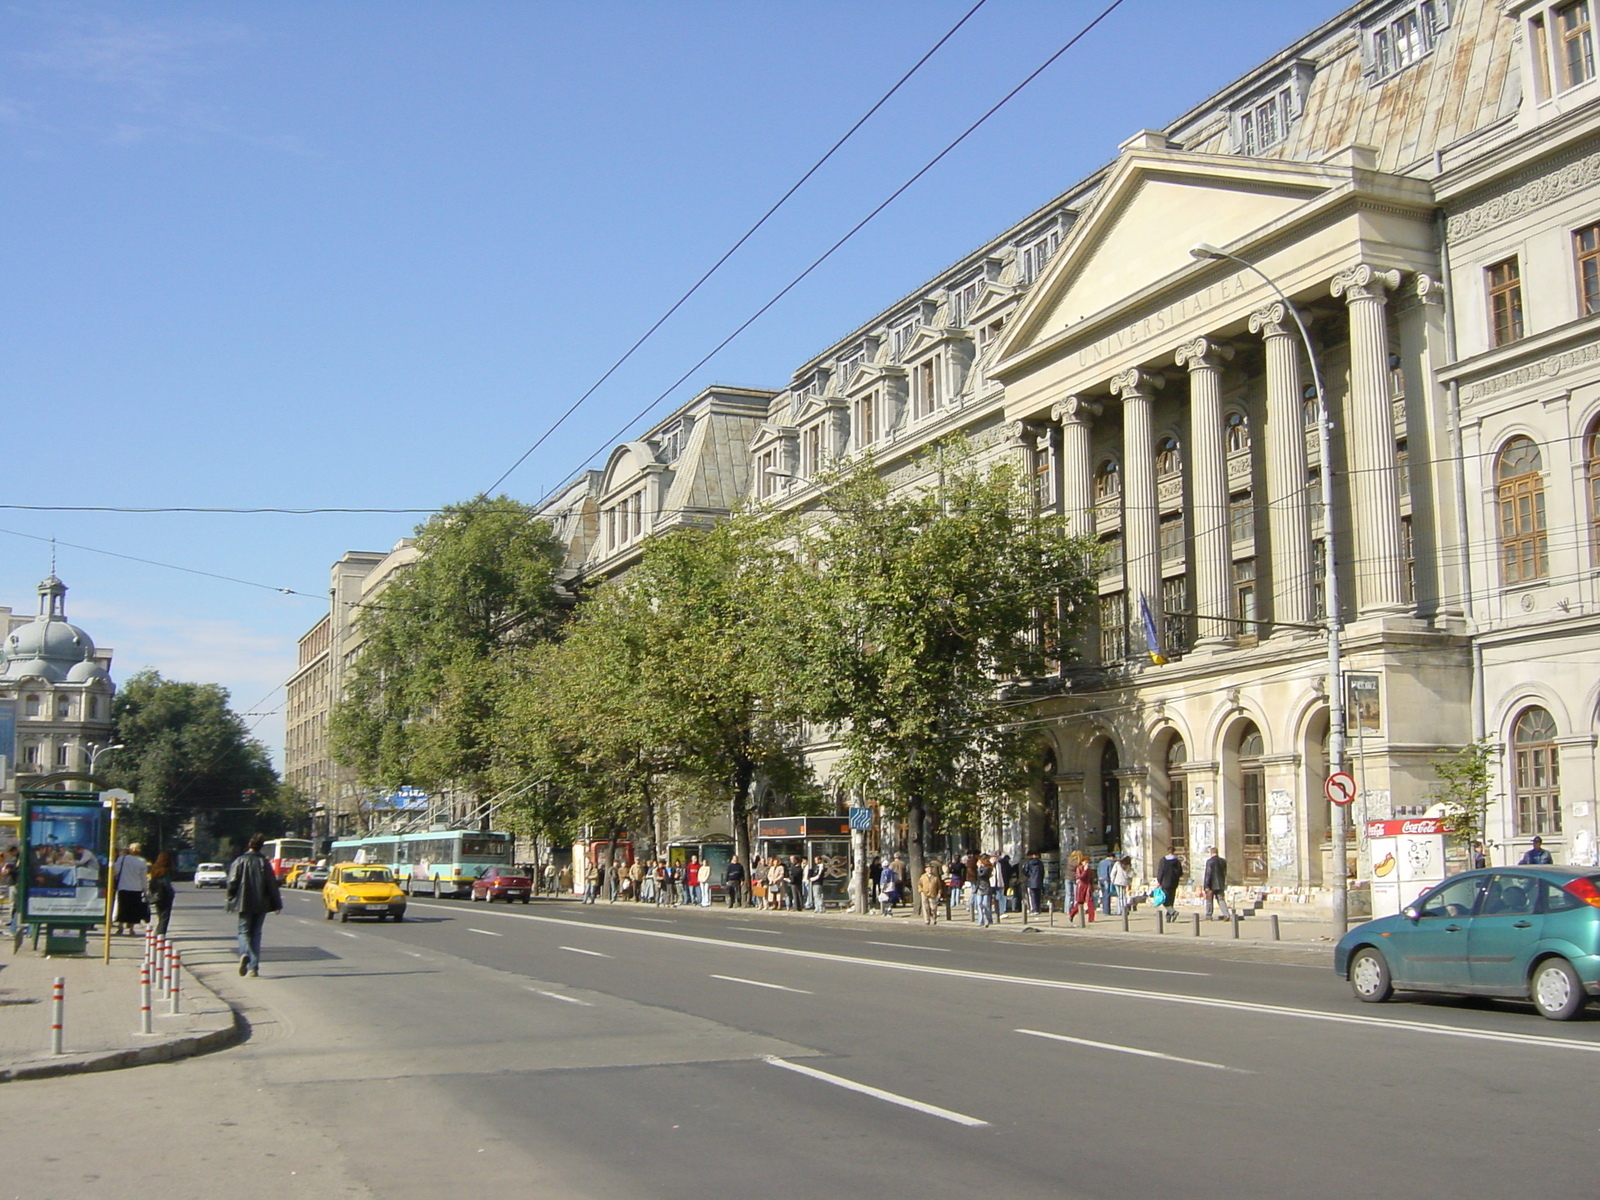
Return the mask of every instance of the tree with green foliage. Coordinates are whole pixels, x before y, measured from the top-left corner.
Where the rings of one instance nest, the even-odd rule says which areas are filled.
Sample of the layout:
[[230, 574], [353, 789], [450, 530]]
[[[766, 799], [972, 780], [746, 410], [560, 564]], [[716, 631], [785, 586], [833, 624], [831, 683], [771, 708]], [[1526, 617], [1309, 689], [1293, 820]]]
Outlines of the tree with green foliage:
[[1487, 814], [1492, 777], [1493, 741], [1484, 736], [1434, 761], [1434, 770], [1439, 782], [1432, 794], [1434, 801], [1442, 806], [1444, 819], [1451, 830], [1451, 840], [1468, 848], [1486, 838]]
[[807, 580], [791, 601], [793, 628], [799, 636], [792, 662], [812, 719], [837, 727], [843, 754], [837, 777], [908, 820], [910, 871], [915, 878], [923, 869], [925, 822], [930, 817], [946, 830], [977, 826], [987, 802], [1025, 787], [1034, 734], [1019, 723], [1017, 708], [1004, 696], [1006, 682], [1039, 677], [1075, 638], [1075, 626], [1089, 609], [1095, 549], [1091, 541], [1067, 534], [1060, 517], [1036, 516], [1016, 466], [1007, 460], [983, 465], [965, 442], [937, 448], [920, 485], [895, 488], [868, 459], [840, 473], [825, 494], [826, 513], [800, 539]]
[[175, 846], [180, 826], [194, 820], [198, 831], [242, 847], [251, 832], [280, 833], [293, 826], [293, 796], [280, 796], [280, 784], [265, 747], [250, 734], [242, 718], [229, 707], [229, 693], [219, 685], [188, 683], [164, 679], [154, 670], [144, 670], [125, 681], [112, 702], [113, 738], [124, 747], [101, 758], [99, 773], [111, 787], [125, 788], [137, 798], [123, 816], [129, 839], [140, 838], [156, 850]]
[[346, 692], [329, 722], [334, 755], [372, 786], [392, 787], [409, 784], [432, 790], [458, 789], [481, 798], [490, 794], [491, 749], [488, 731], [495, 720], [496, 660], [551, 639], [563, 621], [565, 609], [557, 578], [565, 553], [548, 525], [532, 508], [504, 496], [480, 497], [446, 508], [416, 529], [416, 557], [356, 618], [362, 643], [346, 680]]

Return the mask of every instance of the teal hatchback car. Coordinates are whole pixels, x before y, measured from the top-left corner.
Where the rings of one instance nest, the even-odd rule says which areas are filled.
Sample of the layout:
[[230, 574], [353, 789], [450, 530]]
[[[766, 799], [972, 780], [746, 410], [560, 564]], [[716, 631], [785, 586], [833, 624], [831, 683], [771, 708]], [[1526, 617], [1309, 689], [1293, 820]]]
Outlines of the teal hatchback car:
[[1363, 1002], [1378, 1003], [1403, 990], [1531, 1000], [1541, 1015], [1554, 1021], [1575, 1018], [1590, 996], [1600, 995], [1600, 873], [1572, 868], [1521, 866], [1462, 872], [1423, 894], [1401, 914], [1377, 919], [1354, 928], [1336, 945], [1334, 967]]

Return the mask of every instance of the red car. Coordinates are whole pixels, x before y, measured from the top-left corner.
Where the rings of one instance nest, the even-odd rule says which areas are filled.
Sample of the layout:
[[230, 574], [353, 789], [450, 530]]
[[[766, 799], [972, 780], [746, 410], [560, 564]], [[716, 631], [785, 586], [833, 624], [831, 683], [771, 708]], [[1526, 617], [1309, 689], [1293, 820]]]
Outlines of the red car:
[[510, 902], [520, 899], [525, 904], [530, 901], [533, 885], [531, 877], [519, 873], [512, 868], [490, 867], [472, 883], [470, 897], [473, 902], [482, 899], [492, 902], [498, 898]]

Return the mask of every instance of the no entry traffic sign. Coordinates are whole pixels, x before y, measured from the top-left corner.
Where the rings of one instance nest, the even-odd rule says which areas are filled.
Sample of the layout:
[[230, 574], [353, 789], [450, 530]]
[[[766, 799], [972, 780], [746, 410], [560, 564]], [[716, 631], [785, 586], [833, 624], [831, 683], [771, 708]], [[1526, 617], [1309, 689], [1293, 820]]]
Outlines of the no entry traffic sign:
[[1335, 804], [1343, 806], [1351, 803], [1355, 797], [1356, 789], [1356, 782], [1349, 773], [1340, 771], [1330, 774], [1325, 783], [1325, 794], [1328, 800]]

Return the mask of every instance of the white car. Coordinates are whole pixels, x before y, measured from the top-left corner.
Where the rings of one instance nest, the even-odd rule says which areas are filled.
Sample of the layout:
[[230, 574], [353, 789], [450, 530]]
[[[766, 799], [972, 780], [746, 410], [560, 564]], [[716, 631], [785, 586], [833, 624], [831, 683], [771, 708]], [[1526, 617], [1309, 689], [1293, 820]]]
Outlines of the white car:
[[222, 863], [200, 863], [197, 868], [194, 875], [194, 886], [198, 888], [213, 887], [221, 888], [226, 885], [227, 877], [226, 869]]

